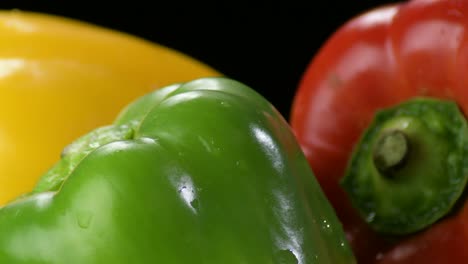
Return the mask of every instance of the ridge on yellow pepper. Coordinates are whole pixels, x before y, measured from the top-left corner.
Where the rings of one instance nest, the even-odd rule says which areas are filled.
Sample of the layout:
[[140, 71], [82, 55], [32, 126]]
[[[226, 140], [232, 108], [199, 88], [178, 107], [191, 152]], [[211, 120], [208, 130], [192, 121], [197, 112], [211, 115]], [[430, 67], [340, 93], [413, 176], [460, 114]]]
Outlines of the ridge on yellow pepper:
[[111, 122], [113, 118], [126, 103], [156, 88], [201, 77], [217, 76], [222, 75], [212, 68], [182, 53], [152, 42], [121, 32], [81, 21], [53, 15], [13, 10], [2, 10], [0, 14], [0, 205], [32, 188], [39, 175], [51, 167], [65, 145], [71, 140], [95, 127]]

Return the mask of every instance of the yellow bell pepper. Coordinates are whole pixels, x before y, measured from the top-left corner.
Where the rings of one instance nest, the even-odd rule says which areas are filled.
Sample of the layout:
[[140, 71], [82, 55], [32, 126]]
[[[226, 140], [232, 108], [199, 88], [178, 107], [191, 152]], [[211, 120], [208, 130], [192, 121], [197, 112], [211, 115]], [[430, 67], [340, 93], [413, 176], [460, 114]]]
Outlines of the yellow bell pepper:
[[44, 14], [19, 11], [5, 10], [0, 12], [0, 205], [31, 189], [40, 175], [48, 169], [58, 159], [62, 149], [70, 141], [95, 127], [110, 123], [122, 107], [132, 100], [154, 89], [176, 82], [184, 82], [195, 78], [220, 75], [217, 71], [204, 64], [176, 51], [125, 33], [76, 20]]

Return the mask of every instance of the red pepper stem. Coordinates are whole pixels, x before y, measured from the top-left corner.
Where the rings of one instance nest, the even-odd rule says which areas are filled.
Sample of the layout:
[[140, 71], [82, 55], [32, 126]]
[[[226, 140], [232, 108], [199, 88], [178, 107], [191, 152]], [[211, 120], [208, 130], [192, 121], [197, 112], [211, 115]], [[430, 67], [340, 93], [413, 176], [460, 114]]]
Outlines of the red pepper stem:
[[408, 155], [409, 149], [409, 142], [408, 138], [403, 131], [396, 130], [392, 130], [383, 134], [378, 140], [376, 145], [374, 149], [373, 156], [375, 166], [386, 176], [391, 175], [384, 172], [396, 169], [402, 165]]
[[341, 184], [353, 204], [365, 221], [377, 232], [390, 235], [406, 235], [423, 230], [450, 213], [455, 204], [461, 197], [468, 182], [468, 124], [455, 101], [421, 97], [412, 99], [389, 108], [383, 109], [375, 114], [373, 121], [362, 136], [356, 146]]

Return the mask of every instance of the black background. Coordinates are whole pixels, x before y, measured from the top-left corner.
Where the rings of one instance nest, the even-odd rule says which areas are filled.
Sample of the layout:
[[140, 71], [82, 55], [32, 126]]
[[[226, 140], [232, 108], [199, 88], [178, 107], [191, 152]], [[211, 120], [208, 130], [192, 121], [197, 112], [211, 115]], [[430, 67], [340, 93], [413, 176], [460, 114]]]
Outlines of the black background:
[[129, 33], [180, 51], [207, 64], [226, 75], [250, 86], [266, 97], [288, 119], [293, 97], [302, 74], [315, 53], [331, 34], [341, 25], [353, 17], [373, 7], [398, 1], [370, 0], [357, 0], [299, 1], [291, 0], [273, 1], [220, 1], [206, 2], [198, 0], [186, 1], [165, 0], [161, 1], [116, 1], [87, 3], [82, 1], [48, 1], [40, 0], [24, 2], [20, 1], [7, 1], [1, 0], [0, 9], [15, 9], [48, 13], [77, 19]]

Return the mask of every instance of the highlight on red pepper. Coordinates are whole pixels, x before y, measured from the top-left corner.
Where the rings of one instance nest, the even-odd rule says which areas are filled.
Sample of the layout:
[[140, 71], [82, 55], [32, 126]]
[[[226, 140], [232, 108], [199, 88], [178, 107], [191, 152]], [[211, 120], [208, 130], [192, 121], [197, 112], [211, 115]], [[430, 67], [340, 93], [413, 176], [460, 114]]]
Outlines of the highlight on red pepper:
[[65, 148], [59, 161], [44, 175], [33, 190], [0, 209], [0, 263], [18, 264], [23, 263], [174, 263], [233, 264], [246, 263], [351, 264], [356, 263], [339, 221], [317, 182], [287, 122], [268, 101], [249, 87], [232, 79], [219, 78], [203, 78], [167, 86], [136, 99], [123, 109], [112, 124], [97, 128], [77, 139]]
[[415, 0], [375, 8], [352, 19], [336, 31], [313, 58], [305, 71], [293, 103], [290, 119], [291, 126], [321, 186], [338, 214], [359, 263], [464, 263], [468, 257], [465, 248], [468, 243], [468, 204], [464, 195], [467, 179], [467, 137], [465, 117], [468, 113], [468, 2], [444, 0], [436, 1]]

